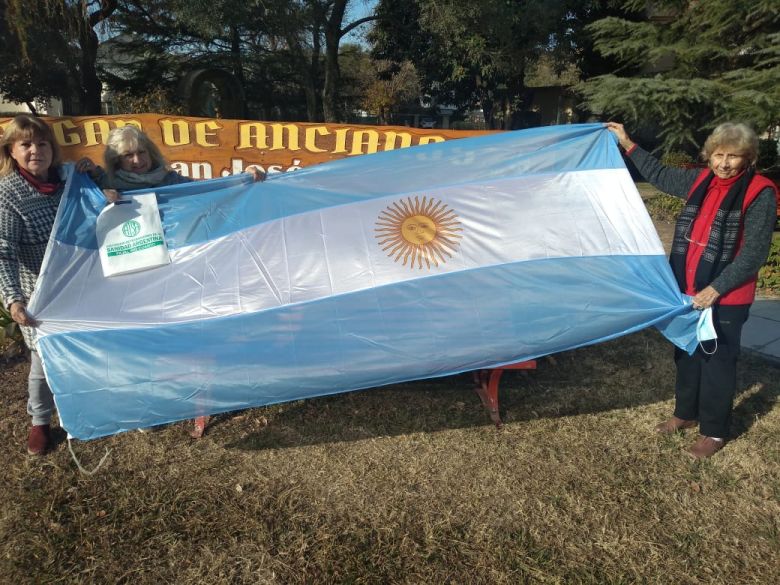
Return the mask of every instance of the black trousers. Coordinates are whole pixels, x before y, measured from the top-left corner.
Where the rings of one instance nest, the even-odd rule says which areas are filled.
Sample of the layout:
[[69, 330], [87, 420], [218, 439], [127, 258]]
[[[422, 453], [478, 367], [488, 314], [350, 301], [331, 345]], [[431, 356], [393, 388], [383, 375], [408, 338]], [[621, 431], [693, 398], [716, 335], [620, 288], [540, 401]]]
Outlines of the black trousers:
[[748, 317], [750, 305], [714, 305], [713, 310], [713, 321], [718, 337], [717, 341], [705, 342], [699, 346], [693, 356], [682, 350], [675, 348], [675, 362], [677, 369], [675, 393], [676, 401], [674, 415], [685, 420], [698, 420], [700, 424], [700, 433], [706, 436], [728, 438], [730, 426], [733, 402], [736, 390], [736, 365], [740, 352], [742, 327]]

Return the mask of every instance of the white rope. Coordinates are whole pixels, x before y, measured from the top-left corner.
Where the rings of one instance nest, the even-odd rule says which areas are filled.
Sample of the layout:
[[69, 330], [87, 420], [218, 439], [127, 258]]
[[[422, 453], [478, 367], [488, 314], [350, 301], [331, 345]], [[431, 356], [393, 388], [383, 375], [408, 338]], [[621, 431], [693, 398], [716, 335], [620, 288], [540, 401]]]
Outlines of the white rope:
[[67, 439], [69, 451], [70, 451], [72, 458], [77, 467], [82, 474], [91, 475], [95, 474], [100, 468], [108, 456], [111, 452], [111, 450], [107, 449], [104, 455], [100, 460], [95, 468], [91, 471], [87, 470], [81, 465], [74, 452], [72, 448], [71, 439], [69, 436]]

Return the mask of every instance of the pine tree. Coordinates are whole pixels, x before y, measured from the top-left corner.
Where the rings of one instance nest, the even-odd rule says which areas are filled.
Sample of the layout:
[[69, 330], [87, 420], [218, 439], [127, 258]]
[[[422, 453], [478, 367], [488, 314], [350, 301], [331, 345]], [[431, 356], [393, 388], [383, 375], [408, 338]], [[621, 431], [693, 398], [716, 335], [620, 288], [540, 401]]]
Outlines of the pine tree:
[[[714, 0], [679, 1], [658, 0], [644, 10], [644, 18], [607, 17], [589, 26], [598, 53], [619, 62], [620, 66], [615, 72], [589, 79], [581, 87], [587, 107], [594, 112], [636, 127], [655, 128], [660, 145], [666, 152], [676, 149], [694, 151], [707, 133], [719, 122], [733, 120], [746, 122], [762, 133], [780, 124], [780, 12], [777, 0], [743, 0], [739, 2], [725, 2]], [[638, 0], [623, 1], [623, 10], [634, 15], [649, 3]]]

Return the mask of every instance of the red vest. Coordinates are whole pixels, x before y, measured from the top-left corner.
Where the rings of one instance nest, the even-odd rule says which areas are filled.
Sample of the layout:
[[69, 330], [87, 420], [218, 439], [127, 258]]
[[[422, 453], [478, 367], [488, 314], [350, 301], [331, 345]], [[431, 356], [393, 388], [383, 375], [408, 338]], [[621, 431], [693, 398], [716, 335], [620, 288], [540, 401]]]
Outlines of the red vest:
[[[693, 296], [697, 293], [694, 284], [696, 270], [709, 238], [712, 221], [728, 191], [738, 177], [726, 180], [722, 180], [714, 177], [704, 198], [700, 210], [689, 231], [690, 239], [686, 260], [686, 294]], [[750, 304], [754, 301], [757, 279], [757, 273], [740, 285], [719, 297], [718, 303], [725, 305], [741, 305]], [[743, 217], [747, 209], [761, 191], [767, 187], [776, 188], [773, 182], [762, 176], [756, 174], [746, 189], [742, 210]], [[706, 177], [710, 171], [706, 169], [700, 173], [689, 192], [688, 198]], [[741, 226], [737, 247], [737, 255], [743, 244], [743, 228]]]

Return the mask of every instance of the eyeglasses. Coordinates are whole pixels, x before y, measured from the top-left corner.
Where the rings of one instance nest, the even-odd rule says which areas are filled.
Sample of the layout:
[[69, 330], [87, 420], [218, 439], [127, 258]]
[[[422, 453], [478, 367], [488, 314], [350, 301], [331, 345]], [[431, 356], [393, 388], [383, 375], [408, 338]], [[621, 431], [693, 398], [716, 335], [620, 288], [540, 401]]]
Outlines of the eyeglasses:
[[692, 225], [696, 219], [694, 217], [691, 221], [686, 229], [683, 234], [684, 239], [688, 242], [703, 247], [707, 245], [706, 241], [704, 243], [691, 239], [691, 233]]

